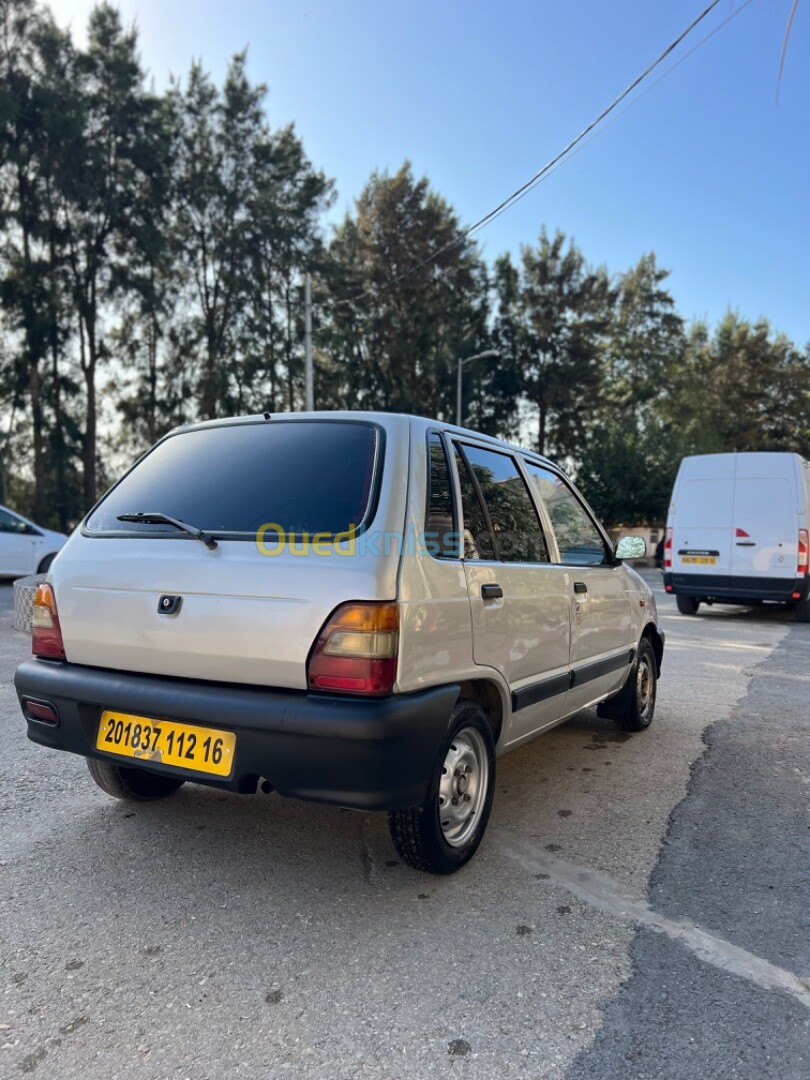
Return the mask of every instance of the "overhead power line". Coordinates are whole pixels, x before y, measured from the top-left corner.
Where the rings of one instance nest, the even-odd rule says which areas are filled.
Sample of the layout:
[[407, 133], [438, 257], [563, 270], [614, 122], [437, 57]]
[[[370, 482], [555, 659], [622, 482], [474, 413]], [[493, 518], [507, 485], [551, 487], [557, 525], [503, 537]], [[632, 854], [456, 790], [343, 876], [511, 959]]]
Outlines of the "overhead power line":
[[[707, 17], [719, 4], [722, 0], [712, 0], [639, 76], [632, 81], [605, 109], [535, 174], [494, 208], [475, 222], [461, 231], [455, 239], [411, 267], [398, 273], [377, 288], [367, 289], [352, 297], [338, 302], [335, 307], [359, 301], [368, 296], [376, 295], [412, 275], [461, 244], [472, 235], [503, 213], [535, 187], [570, 156], [595, 130], [612, 113], [652, 74]], [[752, 0], [745, 0], [741, 7], [734, 11], [686, 56], [692, 53], [746, 7]]]
[[670, 75], [729, 23], [739, 15], [751, 4], [754, 0], [743, 0], [740, 6], [732, 11], [708, 33], [698, 41], [674, 63], [649, 84], [638, 94], [625, 104], [624, 108], [611, 116], [610, 120], [595, 129], [569, 153], [524, 185], [523, 189], [498, 210], [488, 217], [487, 224], [493, 220], [523, 198], [540, 183], [582, 150], [594, 139]]

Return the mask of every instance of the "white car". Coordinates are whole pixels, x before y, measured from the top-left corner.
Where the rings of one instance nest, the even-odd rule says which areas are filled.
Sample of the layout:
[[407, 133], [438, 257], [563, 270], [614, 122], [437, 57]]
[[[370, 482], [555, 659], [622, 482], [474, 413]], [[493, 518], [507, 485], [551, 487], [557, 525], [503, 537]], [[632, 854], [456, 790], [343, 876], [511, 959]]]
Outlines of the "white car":
[[437, 422], [403, 415], [339, 412], [259, 416], [187, 426], [165, 437], [105, 496], [71, 537], [37, 596], [33, 620], [33, 660], [20, 666], [14, 679], [33, 742], [86, 756], [93, 779], [109, 794], [131, 800], [160, 799], [189, 780], [244, 794], [264, 790], [358, 809], [388, 811], [393, 843], [406, 864], [435, 873], [451, 873], [470, 859], [482, 839], [494, 795], [496, 757], [593, 705], [628, 730], [643, 731], [652, 721], [664, 642], [651, 589], [622, 559], [643, 557], [645, 540], [625, 537], [615, 549], [578, 492], [549, 460], [495, 439]]
[[4, 506], [0, 506], [0, 577], [19, 577], [47, 571], [56, 555], [66, 543], [67, 538], [64, 534], [46, 529], [34, 523]]

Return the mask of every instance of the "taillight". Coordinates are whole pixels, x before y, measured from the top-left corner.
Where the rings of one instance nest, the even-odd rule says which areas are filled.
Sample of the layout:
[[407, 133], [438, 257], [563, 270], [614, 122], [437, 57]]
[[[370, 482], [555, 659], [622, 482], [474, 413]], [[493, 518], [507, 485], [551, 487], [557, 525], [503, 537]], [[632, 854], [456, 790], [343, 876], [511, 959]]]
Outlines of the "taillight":
[[798, 540], [797, 574], [805, 576], [808, 572], [808, 566], [810, 559], [810, 539], [808, 535], [808, 530], [800, 528]]
[[666, 535], [664, 547], [664, 569], [671, 569], [672, 565], [673, 530], [671, 527], [666, 529]]
[[390, 694], [396, 678], [399, 622], [399, 609], [396, 603], [352, 603], [342, 605], [334, 611], [320, 632], [311, 653], [308, 665], [308, 682], [311, 689], [337, 691], [374, 696]]
[[52, 587], [44, 582], [38, 586], [34, 601], [32, 620], [32, 651], [35, 656], [44, 658], [65, 659], [65, 653], [55, 598]]

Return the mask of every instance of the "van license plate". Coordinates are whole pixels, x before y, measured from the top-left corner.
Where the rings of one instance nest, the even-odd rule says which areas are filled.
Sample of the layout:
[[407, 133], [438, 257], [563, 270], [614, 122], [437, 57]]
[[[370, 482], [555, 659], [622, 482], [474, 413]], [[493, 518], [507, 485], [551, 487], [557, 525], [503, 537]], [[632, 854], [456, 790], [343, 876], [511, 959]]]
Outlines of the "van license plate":
[[683, 564], [715, 565], [718, 561], [718, 556], [700, 555], [681, 555], [679, 561]]
[[231, 773], [235, 754], [236, 738], [235, 733], [209, 728], [106, 710], [102, 714], [96, 740], [96, 749], [118, 756], [226, 777]]

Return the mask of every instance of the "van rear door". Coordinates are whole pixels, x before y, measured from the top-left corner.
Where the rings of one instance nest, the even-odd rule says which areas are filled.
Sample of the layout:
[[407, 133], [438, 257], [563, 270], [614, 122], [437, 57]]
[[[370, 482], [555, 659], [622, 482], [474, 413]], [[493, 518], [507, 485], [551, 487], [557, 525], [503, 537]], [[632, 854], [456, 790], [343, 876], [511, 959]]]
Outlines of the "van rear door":
[[735, 455], [725, 454], [685, 459], [677, 488], [673, 510], [672, 571], [676, 574], [711, 577], [713, 588], [728, 588], [731, 569]]
[[797, 552], [798, 512], [794, 455], [774, 453], [738, 454], [737, 471], [734, 493], [731, 569], [735, 587], [741, 586], [740, 578], [756, 579], [759, 589], [769, 580], [773, 580], [777, 592], [785, 593], [785, 580], [795, 578]]

